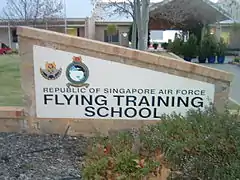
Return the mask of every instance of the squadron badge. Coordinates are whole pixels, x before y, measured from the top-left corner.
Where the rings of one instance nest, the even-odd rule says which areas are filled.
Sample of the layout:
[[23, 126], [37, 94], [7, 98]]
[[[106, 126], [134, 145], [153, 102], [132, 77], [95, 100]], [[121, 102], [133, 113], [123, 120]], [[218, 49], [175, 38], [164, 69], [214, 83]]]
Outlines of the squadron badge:
[[71, 59], [73, 59], [72, 63], [69, 64], [66, 70], [66, 76], [69, 82], [68, 84], [67, 82], [67, 87], [73, 86], [74, 87], [88, 87], [89, 85], [89, 84], [85, 82], [88, 80], [89, 75], [89, 71], [87, 66], [82, 62], [82, 58], [79, 56], [80, 57], [75, 57], [75, 56]]
[[40, 68], [40, 72], [43, 77], [48, 80], [54, 80], [60, 77], [60, 76], [62, 72], [62, 68], [58, 69], [57, 70], [55, 62], [49, 63], [50, 62], [46, 62], [45, 65], [45, 69]]

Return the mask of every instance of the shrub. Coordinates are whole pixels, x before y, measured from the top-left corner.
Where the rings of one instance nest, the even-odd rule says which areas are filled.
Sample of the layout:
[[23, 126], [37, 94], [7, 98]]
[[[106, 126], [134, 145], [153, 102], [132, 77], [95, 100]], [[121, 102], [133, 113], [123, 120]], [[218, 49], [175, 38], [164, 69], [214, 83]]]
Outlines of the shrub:
[[216, 55], [217, 49], [217, 40], [214, 34], [208, 34], [210, 33], [206, 34], [205, 33], [204, 37], [206, 41], [205, 47], [207, 50], [207, 57], [214, 56]]
[[208, 36], [204, 35], [202, 39], [201, 40], [200, 45], [198, 47], [198, 51], [197, 49], [198, 53], [198, 56], [202, 58], [206, 58], [208, 57], [208, 53], [209, 49], [208, 49], [209, 47]]
[[116, 36], [117, 30], [117, 26], [114, 24], [109, 24], [107, 27], [107, 31], [108, 41], [111, 42], [112, 42], [112, 38], [115, 34]]
[[[169, 177], [173, 179], [199, 179], [234, 180], [240, 177], [240, 171], [239, 167], [240, 161], [240, 123], [238, 115], [231, 115], [227, 110], [223, 113], [216, 112], [212, 107], [203, 111], [189, 111], [185, 117], [175, 114], [163, 116], [160, 123], [142, 128], [140, 134], [141, 148], [139, 153], [133, 153], [131, 149], [133, 141], [132, 135], [128, 132], [119, 134], [105, 138], [99, 137], [91, 141], [88, 155], [86, 158], [86, 162], [84, 170], [84, 179], [88, 180], [93, 179], [118, 179], [124, 179], [139, 180], [148, 175], [154, 176], [158, 173], [162, 175], [164, 169], [171, 168], [171, 173]], [[161, 178], [155, 178], [156, 180]]]
[[163, 43], [162, 42], [161, 47], [166, 50], [168, 49], [168, 44], [170, 43], [165, 43], [167, 42]]
[[230, 114], [227, 110], [225, 113], [218, 113], [213, 109], [209, 109], [204, 112], [196, 111], [189, 111], [186, 117], [183, 117], [175, 114], [163, 117], [161, 124], [155, 126], [151, 126], [144, 132], [142, 141], [147, 147], [145, 148], [152, 150], [160, 147], [165, 154], [167, 161], [171, 163], [171, 167], [176, 170], [182, 172], [181, 178], [192, 179], [235, 179], [240, 176], [240, 171], [236, 164], [240, 164], [240, 123], [238, 117]]
[[18, 50], [16, 49], [14, 49], [10, 51], [5, 52], [7, 53], [5, 54], [10, 54], [8, 55], [13, 54], [18, 54]]
[[158, 43], [153, 43], [154, 50], [155, 49], [157, 49], [159, 45]]
[[220, 38], [220, 40], [217, 44], [217, 56], [225, 56], [226, 48], [227, 48], [227, 44], [225, 43], [223, 38]]
[[17, 49], [13, 50], [12, 49], [12, 54], [18, 54], [19, 53]]
[[189, 57], [191, 58], [195, 56], [196, 56], [197, 48], [197, 39], [195, 35], [193, 34], [191, 34], [187, 42], [183, 43], [182, 51], [182, 55], [185, 57]]
[[170, 51], [176, 54], [177, 55], [181, 55], [182, 54], [182, 50], [183, 40], [181, 38], [177, 37], [175, 37], [174, 41], [168, 44], [170, 45], [168, 46]]
[[240, 61], [240, 57], [236, 56], [235, 58], [234, 56], [234, 62], [235, 62], [239, 63]]
[[86, 158], [86, 162], [85, 167], [83, 173], [84, 179], [88, 180], [103, 179], [134, 179], [139, 180], [154, 171], [158, 167], [160, 162], [153, 158], [148, 158], [143, 160], [142, 156], [136, 153], [132, 152], [132, 148], [133, 140], [132, 136], [130, 132], [123, 132], [107, 138], [105, 137], [100, 137], [92, 139], [90, 146], [90, 150]]

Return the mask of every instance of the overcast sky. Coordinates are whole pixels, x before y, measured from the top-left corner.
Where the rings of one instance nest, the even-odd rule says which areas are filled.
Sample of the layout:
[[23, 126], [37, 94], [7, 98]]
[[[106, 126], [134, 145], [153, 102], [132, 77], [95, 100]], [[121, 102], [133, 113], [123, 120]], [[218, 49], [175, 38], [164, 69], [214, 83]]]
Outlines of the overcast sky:
[[[92, 6], [90, 0], [66, 0], [67, 12], [67, 17], [83, 17], [90, 16], [91, 10], [92, 10]], [[0, 9], [2, 12], [3, 7], [7, 5], [6, 4], [7, 0], [0, 0]]]
[[[91, 2], [90, 1], [92, 0], [66, 0], [67, 12], [67, 17], [76, 17], [80, 18], [90, 16], [92, 8]], [[6, 5], [6, 1], [8, 0], [0, 0], [1, 1], [0, 6], [1, 11]], [[162, 0], [160, 0], [151, 0], [151, 2], [158, 2]], [[211, 0], [215, 2], [218, 0]], [[104, 1], [109, 1], [107, 0], [101, 0]], [[121, 1], [123, 0], [118, 0]]]

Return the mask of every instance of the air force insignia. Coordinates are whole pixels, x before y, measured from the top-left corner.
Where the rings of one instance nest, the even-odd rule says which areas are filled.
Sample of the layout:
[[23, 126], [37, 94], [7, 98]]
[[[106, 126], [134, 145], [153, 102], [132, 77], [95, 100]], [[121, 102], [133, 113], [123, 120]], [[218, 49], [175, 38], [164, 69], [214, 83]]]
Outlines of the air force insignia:
[[57, 70], [55, 62], [50, 63], [46, 62], [45, 65], [45, 69], [40, 68], [40, 72], [43, 77], [48, 80], [54, 80], [60, 77], [60, 76], [62, 72], [62, 68], [58, 69]]
[[66, 76], [69, 82], [68, 84], [67, 82], [67, 87], [73, 86], [74, 87], [88, 87], [89, 85], [89, 84], [85, 82], [88, 80], [89, 75], [89, 71], [87, 66], [82, 62], [82, 58], [80, 57], [75, 57], [75, 56], [71, 59], [73, 59], [72, 63], [69, 64], [66, 70]]

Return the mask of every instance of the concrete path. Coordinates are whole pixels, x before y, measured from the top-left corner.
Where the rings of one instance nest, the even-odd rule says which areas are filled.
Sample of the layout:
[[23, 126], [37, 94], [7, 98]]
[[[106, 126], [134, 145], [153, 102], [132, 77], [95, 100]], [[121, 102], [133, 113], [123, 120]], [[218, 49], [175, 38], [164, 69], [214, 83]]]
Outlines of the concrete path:
[[[230, 56], [227, 56], [225, 60], [225, 64], [211, 64], [205, 63], [207, 64], [200, 64], [203, 65], [213, 68], [229, 72], [233, 74], [234, 76], [233, 82], [232, 82], [230, 90], [230, 96], [231, 100], [239, 104], [240, 104], [240, 67], [235, 65], [229, 64], [227, 63], [231, 61], [232, 61], [234, 57]], [[194, 58], [192, 62], [198, 63], [198, 60]]]
[[233, 82], [232, 82], [230, 90], [230, 95], [231, 99], [235, 100], [236, 102], [240, 103], [240, 67], [235, 65], [227, 64], [203, 64], [205, 65], [209, 67], [210, 67], [226, 71], [232, 73], [234, 76]]

